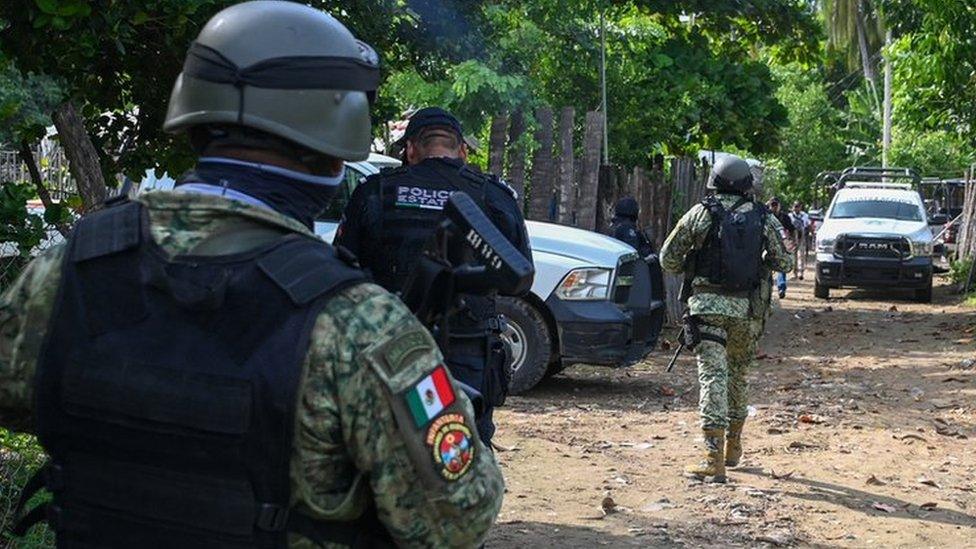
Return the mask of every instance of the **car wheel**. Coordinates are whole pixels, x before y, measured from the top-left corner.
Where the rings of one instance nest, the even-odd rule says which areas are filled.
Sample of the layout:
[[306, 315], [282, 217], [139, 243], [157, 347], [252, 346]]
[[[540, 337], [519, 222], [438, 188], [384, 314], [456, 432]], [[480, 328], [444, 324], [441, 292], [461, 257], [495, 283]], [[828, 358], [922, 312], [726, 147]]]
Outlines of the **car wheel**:
[[815, 280], [814, 290], [814, 294], [816, 298], [821, 299], [829, 299], [829, 287], [823, 285], [817, 280]]
[[505, 316], [506, 324], [501, 335], [502, 340], [509, 349], [511, 360], [510, 368], [511, 378], [509, 390], [510, 394], [520, 394], [529, 390], [539, 383], [547, 373], [551, 354], [551, 335], [547, 324], [542, 314], [526, 301], [518, 298], [502, 297], [497, 300], [497, 312]]
[[930, 283], [928, 287], [920, 289], [915, 289], [915, 301], [921, 303], [931, 303], [933, 295], [933, 289]]

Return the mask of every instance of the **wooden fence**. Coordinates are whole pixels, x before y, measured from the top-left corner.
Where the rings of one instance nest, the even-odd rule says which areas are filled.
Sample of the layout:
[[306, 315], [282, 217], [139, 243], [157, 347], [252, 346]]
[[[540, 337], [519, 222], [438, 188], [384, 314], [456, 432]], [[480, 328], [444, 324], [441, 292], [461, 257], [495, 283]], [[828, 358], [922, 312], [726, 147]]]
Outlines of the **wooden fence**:
[[[709, 165], [691, 157], [665, 158], [658, 154], [648, 166], [604, 165], [601, 161], [602, 134], [605, 118], [600, 111], [586, 112], [580, 127], [573, 107], [562, 108], [557, 115], [552, 108], [544, 107], [534, 112], [535, 126], [533, 139], [537, 147], [529, 156], [524, 149], [525, 115], [519, 112], [493, 117], [490, 133], [489, 168], [493, 173], [501, 173], [519, 193], [527, 219], [552, 222], [605, 233], [608, 229], [616, 200], [626, 196], [633, 196], [640, 205], [640, 224], [649, 234], [657, 249], [661, 247], [668, 233], [681, 215], [702, 198]], [[674, 320], [679, 314], [677, 296], [680, 279], [667, 275], [665, 283], [669, 306], [669, 316]]]
[[[32, 149], [40, 173], [53, 199], [58, 200], [77, 194], [76, 185], [69, 171], [68, 162], [60, 145], [55, 141], [45, 138]], [[30, 182], [30, 177], [26, 165], [22, 160], [18, 151], [0, 149], [0, 183], [7, 182]]]

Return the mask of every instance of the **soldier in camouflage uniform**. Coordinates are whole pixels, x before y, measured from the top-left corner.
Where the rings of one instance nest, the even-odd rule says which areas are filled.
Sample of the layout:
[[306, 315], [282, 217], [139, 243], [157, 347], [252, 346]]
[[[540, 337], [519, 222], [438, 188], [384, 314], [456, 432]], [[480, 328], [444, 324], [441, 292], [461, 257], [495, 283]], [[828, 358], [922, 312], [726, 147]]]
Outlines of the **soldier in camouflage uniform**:
[[316, 239], [311, 224], [342, 178], [342, 160], [364, 160], [370, 147], [369, 100], [379, 80], [375, 53], [326, 13], [290, 2], [262, 1], [239, 4], [217, 14], [198, 36], [173, 92], [165, 128], [188, 132], [202, 160], [174, 192], [148, 192], [133, 201], [123, 201], [80, 219], [67, 243], [34, 260], [0, 302], [0, 422], [7, 427], [35, 431], [52, 459], [43, 476], [54, 497], [47, 511], [28, 513], [19, 530], [46, 518], [62, 543], [98, 547], [207, 547], [475, 547], [482, 543], [500, 508], [504, 486], [498, 465], [477, 436], [471, 403], [445, 369], [435, 342], [398, 299], [366, 280], [345, 255]]
[[[727, 467], [734, 467], [738, 465], [743, 452], [741, 441], [742, 430], [748, 415], [748, 380], [743, 376], [729, 378], [729, 427], [726, 432], [725, 447], [725, 463]], [[747, 371], [756, 369], [757, 365], [756, 355], [758, 350], [758, 345], [764, 334], [766, 323], [771, 313], [773, 271], [763, 265], [760, 274], [759, 287], [750, 294], [749, 315], [750, 329], [753, 339], [753, 343], [750, 349]], [[781, 234], [783, 228], [774, 215], [768, 217], [777, 231]]]
[[[746, 371], [755, 354], [755, 341], [749, 297], [758, 286], [762, 268], [781, 270], [790, 268], [792, 259], [783, 246], [779, 234], [767, 215], [759, 215], [761, 206], [745, 196], [752, 189], [752, 175], [746, 162], [730, 155], [716, 163], [710, 175], [708, 187], [716, 192], [713, 198], [695, 206], [683, 216], [665, 242], [660, 255], [662, 267], [668, 272], [691, 274], [692, 294], [688, 301], [688, 311], [701, 333], [701, 341], [696, 345], [700, 390], [699, 406], [706, 451], [705, 460], [687, 468], [686, 473], [709, 481], [724, 482], [726, 461], [726, 429], [733, 447], [728, 449], [729, 465], [736, 465], [741, 449], [739, 442], [747, 408]], [[721, 249], [723, 237], [717, 225], [722, 218], [759, 219], [753, 242], [744, 243], [754, 257], [719, 257], [713, 260], [706, 256], [705, 250]], [[751, 288], [736, 291], [728, 290], [723, 280], [736, 265], [753, 266], [754, 272], [748, 275]], [[714, 276], [705, 263], [714, 267], [721, 265], [720, 274]]]

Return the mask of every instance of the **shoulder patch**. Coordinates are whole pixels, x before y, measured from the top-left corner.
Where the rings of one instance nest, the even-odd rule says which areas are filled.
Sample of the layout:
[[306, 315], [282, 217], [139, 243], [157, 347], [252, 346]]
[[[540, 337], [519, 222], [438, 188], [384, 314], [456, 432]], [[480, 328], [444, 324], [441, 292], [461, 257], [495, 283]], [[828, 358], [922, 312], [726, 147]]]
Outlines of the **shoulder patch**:
[[373, 370], [386, 386], [391, 409], [396, 417], [401, 439], [405, 445], [418, 474], [432, 494], [439, 493], [450, 483], [461, 478], [473, 464], [477, 445], [472, 421], [457, 393], [446, 366], [442, 363], [436, 345], [430, 336], [411, 318], [411, 325], [405, 326], [391, 339], [377, 343], [367, 349], [365, 356]]
[[442, 477], [448, 481], [455, 481], [465, 474], [471, 466], [475, 453], [475, 446], [472, 432], [465, 422], [465, 417], [460, 414], [444, 414], [436, 419], [429, 427], [425, 439], [426, 445], [430, 448], [435, 466]]
[[407, 358], [416, 352], [423, 352], [428, 351], [432, 348], [430, 340], [426, 335], [418, 330], [414, 330], [403, 333], [388, 344], [383, 350], [383, 356], [387, 364], [393, 366], [397, 366], [406, 362]]
[[404, 398], [417, 428], [421, 428], [425, 426], [439, 414], [454, 403], [456, 396], [444, 365], [439, 365], [433, 371], [418, 382], [404, 393]]

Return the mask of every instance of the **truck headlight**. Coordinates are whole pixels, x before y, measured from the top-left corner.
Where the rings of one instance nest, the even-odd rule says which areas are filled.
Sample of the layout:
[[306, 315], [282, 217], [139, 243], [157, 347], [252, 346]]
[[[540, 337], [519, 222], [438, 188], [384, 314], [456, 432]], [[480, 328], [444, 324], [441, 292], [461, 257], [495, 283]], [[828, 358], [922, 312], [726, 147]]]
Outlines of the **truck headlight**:
[[836, 238], [824, 238], [817, 241], [816, 249], [817, 253], [833, 253], [835, 248]]
[[611, 275], [612, 270], [601, 268], [580, 268], [571, 271], [565, 276], [555, 291], [558, 298], [565, 300], [599, 300], [608, 299]]
[[933, 248], [934, 246], [932, 241], [911, 241], [911, 252], [913, 257], [929, 257], [933, 255]]

